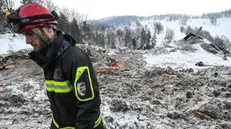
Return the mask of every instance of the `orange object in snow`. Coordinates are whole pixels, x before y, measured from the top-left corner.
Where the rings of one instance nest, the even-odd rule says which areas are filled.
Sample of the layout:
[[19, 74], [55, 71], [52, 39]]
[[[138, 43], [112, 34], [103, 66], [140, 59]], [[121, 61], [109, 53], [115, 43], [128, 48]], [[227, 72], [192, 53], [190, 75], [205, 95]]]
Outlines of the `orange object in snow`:
[[6, 64], [2, 63], [4, 64], [0, 64], [1, 69], [5, 69], [6, 66], [8, 66], [8, 64]]

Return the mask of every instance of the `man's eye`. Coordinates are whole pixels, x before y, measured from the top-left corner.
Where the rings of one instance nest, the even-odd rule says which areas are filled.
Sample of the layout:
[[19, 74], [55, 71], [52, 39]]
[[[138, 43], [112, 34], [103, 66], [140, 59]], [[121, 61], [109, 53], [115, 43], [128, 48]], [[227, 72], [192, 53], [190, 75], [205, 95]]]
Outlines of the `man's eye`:
[[32, 36], [33, 34], [33, 32], [32, 31], [28, 31], [23, 34], [25, 35]]
[[26, 35], [32, 36], [33, 34], [34, 33], [30, 31], [26, 33], [28, 34]]

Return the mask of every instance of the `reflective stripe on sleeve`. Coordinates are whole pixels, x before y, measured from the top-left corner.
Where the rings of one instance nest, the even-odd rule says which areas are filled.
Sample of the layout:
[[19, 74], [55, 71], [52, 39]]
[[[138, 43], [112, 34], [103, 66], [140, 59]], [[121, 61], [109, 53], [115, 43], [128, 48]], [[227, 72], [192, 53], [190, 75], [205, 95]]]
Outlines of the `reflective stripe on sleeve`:
[[48, 92], [52, 92], [52, 91], [56, 93], [67, 93], [71, 91], [72, 91], [72, 87], [69, 83], [68, 81], [62, 81], [64, 82], [51, 80], [47, 80], [45, 82], [46, 84], [46, 88]]

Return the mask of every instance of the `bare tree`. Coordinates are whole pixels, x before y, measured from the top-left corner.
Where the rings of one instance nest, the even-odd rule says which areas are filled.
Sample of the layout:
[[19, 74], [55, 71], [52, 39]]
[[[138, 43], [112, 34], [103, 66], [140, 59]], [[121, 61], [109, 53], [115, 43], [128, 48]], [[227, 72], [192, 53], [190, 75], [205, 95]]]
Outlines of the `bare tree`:
[[224, 36], [222, 37], [216, 36], [214, 39], [213, 43], [222, 48], [228, 48], [226, 46], [225, 39], [228, 39]]
[[67, 16], [62, 13], [60, 13], [60, 15], [57, 21], [58, 21], [59, 25], [58, 23], [58, 29], [62, 30], [66, 33], [69, 33], [70, 31], [69, 24], [70, 24], [67, 17], [65, 17]]
[[15, 4], [15, 1], [11, 0], [5, 0], [6, 4], [6, 7], [8, 11], [12, 11]]
[[173, 40], [174, 36], [174, 31], [171, 29], [167, 29], [165, 35], [164, 40], [165, 38], [166, 43], [169, 43]]
[[45, 6], [49, 9], [47, 10], [54, 11], [52, 10], [57, 11], [58, 11], [58, 7], [55, 3], [50, 0], [39, 0], [43, 3], [40, 3], [45, 5], [43, 6]]
[[146, 43], [146, 33], [144, 28], [143, 28], [140, 34], [141, 35], [140, 38], [141, 36], [140, 41], [140, 48], [138, 49], [143, 49], [145, 47]]
[[92, 34], [90, 25], [85, 21], [81, 24], [78, 25], [80, 25], [81, 35], [83, 39], [84, 40], [88, 40], [92, 38]]
[[4, 20], [3, 16], [3, 12], [4, 12], [6, 8], [5, 4], [6, 5], [4, 0], [0, 0], [0, 14], [1, 12], [0, 17], [0, 31], [1, 33], [5, 33]]
[[20, 3], [24, 5], [29, 3], [33, 3], [32, 0], [20, 0]]
[[133, 37], [132, 42], [132, 49], [135, 49], [133, 50], [137, 49], [137, 44], [135, 39]]
[[105, 37], [104, 33], [99, 33], [98, 35], [98, 39], [97, 44], [101, 47], [105, 48], [106, 43], [105, 42]]
[[3, 12], [1, 11], [6, 11], [7, 7], [6, 5], [6, 1], [4, 0], [0, 0], [0, 11]]
[[122, 30], [121, 29], [117, 29], [116, 31], [116, 35], [118, 38], [120, 44], [122, 41], [122, 39], [123, 35], [124, 35]]
[[65, 14], [69, 14], [69, 18], [71, 19], [75, 18], [76, 19], [78, 24], [82, 24], [85, 20], [86, 21], [88, 16], [83, 14], [78, 13], [76, 10], [72, 9], [65, 9], [63, 10], [67, 13]]
[[109, 30], [106, 35], [107, 37], [107, 44], [109, 48], [115, 49], [116, 48], [115, 43], [115, 35], [114, 30]]
[[151, 45], [153, 49], [154, 48], [157, 42], [156, 40], [157, 38], [155, 34], [151, 37], [150, 43], [150, 47]]
[[79, 24], [78, 26], [77, 21], [74, 17], [70, 25], [70, 31], [71, 35], [75, 38], [78, 43], [82, 43], [81, 34], [80, 35]]
[[[24, 5], [26, 4], [33, 3], [38, 3], [44, 5], [45, 1], [43, 0], [20, 0], [20, 3]], [[49, 2], [51, 2], [50, 0]]]
[[71, 12], [69, 8], [64, 7], [64, 9], [63, 7], [60, 11], [60, 16], [63, 15], [67, 18], [68, 21], [72, 21], [70, 20], [74, 18], [71, 16]]
[[189, 26], [188, 26], [185, 31], [186, 36], [187, 35], [191, 33], [194, 33], [194, 30]]
[[186, 29], [182, 26], [180, 28], [180, 32], [183, 33], [185, 33]]
[[188, 22], [189, 18], [188, 16], [182, 16], [181, 18], [180, 16], [179, 23], [181, 25], [187, 25], [187, 20]]
[[154, 30], [158, 35], [162, 32], [164, 28], [162, 24], [160, 22], [156, 22], [155, 24], [154, 22]]
[[[14, 10], [12, 9], [14, 5], [14, 1], [12, 0], [0, 0], [0, 29], [1, 33], [5, 33], [6, 31], [7, 24], [4, 22], [4, 18], [3, 13], [6, 11], [10, 11]], [[15, 34], [14, 35], [15, 37]]]
[[94, 44], [98, 45], [99, 46], [105, 47], [105, 38], [104, 33], [105, 35], [106, 26], [102, 25], [104, 24], [97, 23], [93, 23], [95, 24], [91, 24], [91, 30]]
[[151, 37], [151, 31], [148, 29], [147, 28], [145, 38], [146, 45], [147, 47], [150, 43]]
[[124, 42], [125, 43], [124, 46], [126, 47], [130, 45], [128, 44], [132, 44], [132, 36], [131, 29], [127, 28], [125, 29]]
[[211, 24], [215, 26], [217, 23], [217, 18], [213, 16], [212, 15], [209, 19], [211, 23]]
[[58, 7], [55, 3], [50, 0], [21, 0], [22, 2], [20, 3], [24, 4], [31, 3], [36, 3], [40, 4], [44, 6], [50, 11], [54, 10], [57, 11], [58, 11]]
[[[44, 0], [31, 0], [32, 3], [37, 3], [41, 4], [45, 6], [44, 4], [47, 2]], [[51, 0], [48, 1], [51, 3], [52, 3]]]

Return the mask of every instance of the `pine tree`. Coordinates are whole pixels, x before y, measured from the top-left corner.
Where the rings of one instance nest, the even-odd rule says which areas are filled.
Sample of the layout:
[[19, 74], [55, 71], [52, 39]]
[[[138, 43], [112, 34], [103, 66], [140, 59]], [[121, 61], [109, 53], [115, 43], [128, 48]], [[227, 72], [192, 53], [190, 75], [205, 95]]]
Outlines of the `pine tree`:
[[73, 19], [70, 26], [70, 32], [72, 36], [76, 39], [77, 43], [82, 43], [80, 32], [79, 27], [77, 23], [77, 21], [74, 17]]
[[58, 29], [62, 30], [66, 33], [70, 33], [69, 24], [70, 24], [66, 16], [65, 16], [61, 11], [60, 16], [58, 20], [59, 25], [58, 23]]
[[143, 49], [145, 47], [146, 43], [146, 33], [144, 29], [145, 28], [143, 28], [140, 35], [141, 35], [140, 40], [140, 48], [138, 49]]
[[82, 23], [81, 31], [81, 35], [84, 40], [90, 39], [92, 36], [90, 25], [85, 21]]
[[164, 28], [162, 24], [159, 22], [158, 22], [154, 24], [154, 30], [158, 35], [162, 32]]
[[124, 36], [125, 47], [128, 47], [129, 43], [133, 42], [132, 41], [131, 30], [128, 28], [126, 28], [125, 31], [125, 38]]

